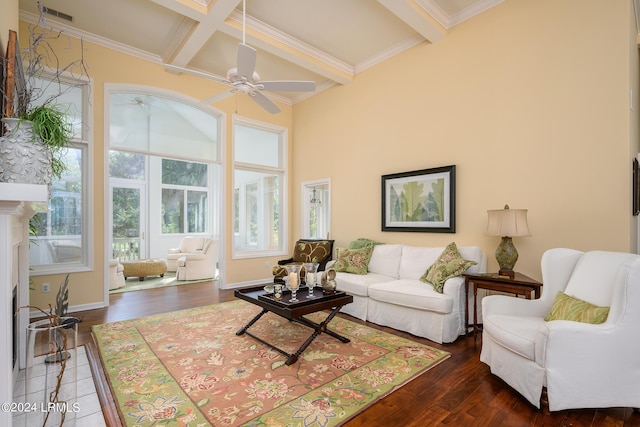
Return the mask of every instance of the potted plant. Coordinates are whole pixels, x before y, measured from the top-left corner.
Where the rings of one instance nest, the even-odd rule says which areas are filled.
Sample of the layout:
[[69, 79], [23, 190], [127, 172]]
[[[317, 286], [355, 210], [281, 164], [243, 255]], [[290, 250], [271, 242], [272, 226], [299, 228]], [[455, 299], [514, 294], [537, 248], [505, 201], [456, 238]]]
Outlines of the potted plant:
[[56, 33], [46, 28], [43, 7], [39, 4], [40, 14], [38, 24], [30, 28], [29, 43], [24, 52], [19, 49], [16, 32], [10, 31], [7, 50], [7, 56], [3, 61], [3, 73], [5, 77], [0, 87], [3, 102], [2, 121], [7, 127], [6, 133], [0, 137], [0, 182], [43, 184], [50, 186], [52, 179], [60, 179], [66, 168], [64, 161], [65, 150], [72, 138], [72, 126], [64, 106], [57, 103], [57, 99], [63, 94], [68, 86], [60, 84], [63, 73], [87, 74], [83, 58], [73, 61], [65, 66], [61, 66], [50, 40], [62, 37], [60, 32]]

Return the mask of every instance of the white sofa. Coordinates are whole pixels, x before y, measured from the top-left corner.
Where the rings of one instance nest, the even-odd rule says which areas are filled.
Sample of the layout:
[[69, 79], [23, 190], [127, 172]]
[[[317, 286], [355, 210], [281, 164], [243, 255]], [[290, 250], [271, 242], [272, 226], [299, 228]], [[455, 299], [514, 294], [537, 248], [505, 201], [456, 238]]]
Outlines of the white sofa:
[[[364, 275], [340, 272], [336, 276], [338, 290], [345, 291], [353, 296], [353, 303], [345, 305], [340, 311], [357, 318], [411, 333], [439, 343], [453, 342], [458, 336], [466, 333], [465, 322], [465, 293], [464, 278], [460, 276], [448, 279], [445, 283], [443, 293], [436, 292], [431, 285], [418, 280], [437, 259], [445, 248], [441, 247], [416, 247], [398, 244], [381, 244], [374, 247], [368, 266], [368, 273]], [[478, 246], [457, 247], [464, 259], [476, 261], [477, 265], [473, 266], [466, 271], [478, 273], [486, 271], [486, 256]]]

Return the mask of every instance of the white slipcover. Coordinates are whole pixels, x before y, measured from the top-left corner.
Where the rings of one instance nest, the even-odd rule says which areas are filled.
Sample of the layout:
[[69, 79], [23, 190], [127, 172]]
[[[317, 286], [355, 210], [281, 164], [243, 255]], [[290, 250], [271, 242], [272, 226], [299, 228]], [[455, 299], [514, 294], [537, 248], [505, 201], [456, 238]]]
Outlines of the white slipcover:
[[[571, 249], [557, 248], [545, 252], [541, 262], [543, 285], [541, 297], [535, 301], [500, 295], [487, 296], [482, 301], [484, 330], [480, 360], [490, 366], [491, 372], [501, 378], [539, 409], [543, 386], [547, 388], [549, 409], [553, 411], [576, 408], [640, 407], [640, 267], [640, 255], [603, 251], [581, 252]], [[610, 307], [608, 318], [603, 324], [591, 324], [562, 320], [545, 321], [558, 290], [596, 305]]]
[[116, 259], [109, 259], [109, 290], [120, 288], [125, 286], [124, 269], [123, 265]]
[[[454, 342], [458, 336], [466, 334], [465, 319], [465, 293], [464, 278], [460, 276], [451, 278], [445, 282], [443, 293], [436, 292], [431, 285], [418, 280], [437, 259], [445, 248], [441, 247], [419, 247], [397, 244], [380, 244], [375, 246], [368, 267], [368, 274], [362, 275], [342, 272], [338, 272], [336, 278], [339, 290], [345, 291], [353, 296], [353, 302], [342, 307], [341, 312], [371, 322], [411, 333], [439, 343]], [[486, 257], [480, 248], [475, 246], [457, 248], [464, 258], [479, 263], [469, 268], [469, 272], [484, 272], [486, 268]]]
[[217, 268], [218, 249], [217, 240], [207, 239], [204, 244], [202, 251], [198, 251], [184, 255], [177, 260], [176, 280], [195, 280], [206, 279], [215, 277]]
[[178, 248], [172, 248], [168, 250], [167, 259], [167, 271], [172, 272], [177, 272], [177, 262], [179, 258], [191, 253], [197, 252], [202, 250], [206, 240], [208, 239], [202, 236], [187, 236], [182, 239]]

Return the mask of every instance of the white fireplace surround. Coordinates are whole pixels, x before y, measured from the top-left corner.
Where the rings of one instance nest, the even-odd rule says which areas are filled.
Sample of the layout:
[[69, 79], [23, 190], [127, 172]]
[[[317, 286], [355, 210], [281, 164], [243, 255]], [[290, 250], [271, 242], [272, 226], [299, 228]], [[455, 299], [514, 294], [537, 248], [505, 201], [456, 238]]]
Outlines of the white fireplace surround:
[[[35, 207], [45, 208], [48, 197], [48, 188], [43, 185], [4, 183], [0, 183], [0, 299], [2, 306], [0, 310], [0, 357], [0, 377], [13, 380], [0, 381], [0, 402], [12, 402], [14, 387], [18, 368], [24, 365], [26, 360], [24, 352], [26, 347], [26, 327], [29, 321], [29, 310], [20, 310], [18, 314], [18, 357], [15, 370], [13, 364], [13, 316], [12, 297], [14, 289], [16, 289], [18, 307], [29, 305], [29, 219], [35, 212]], [[12, 414], [8, 412], [0, 412], [0, 426], [12, 426]]]

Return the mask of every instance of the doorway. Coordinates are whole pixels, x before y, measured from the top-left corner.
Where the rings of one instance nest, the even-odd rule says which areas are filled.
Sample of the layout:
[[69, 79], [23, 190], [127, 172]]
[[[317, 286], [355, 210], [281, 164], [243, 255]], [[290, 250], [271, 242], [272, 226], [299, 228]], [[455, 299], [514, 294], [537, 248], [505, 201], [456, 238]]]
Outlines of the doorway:
[[112, 258], [116, 258], [122, 261], [128, 260], [145, 259], [147, 253], [146, 234], [146, 210], [145, 206], [146, 196], [146, 189], [144, 184], [121, 182], [111, 179], [110, 184], [110, 234], [111, 238], [110, 245]]

